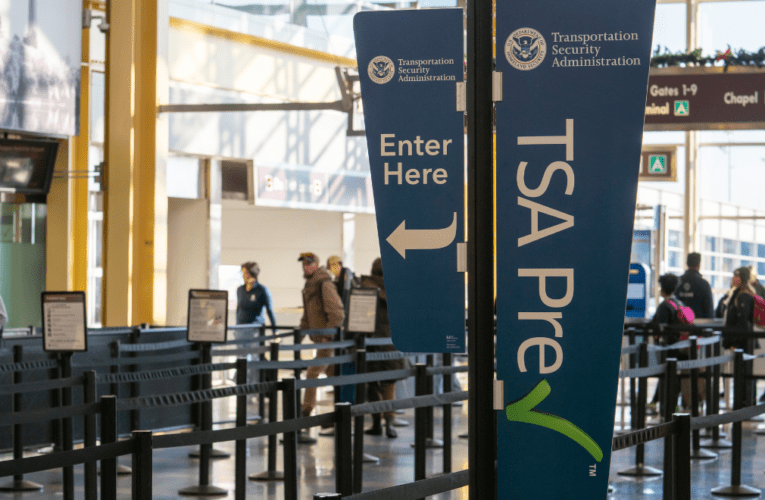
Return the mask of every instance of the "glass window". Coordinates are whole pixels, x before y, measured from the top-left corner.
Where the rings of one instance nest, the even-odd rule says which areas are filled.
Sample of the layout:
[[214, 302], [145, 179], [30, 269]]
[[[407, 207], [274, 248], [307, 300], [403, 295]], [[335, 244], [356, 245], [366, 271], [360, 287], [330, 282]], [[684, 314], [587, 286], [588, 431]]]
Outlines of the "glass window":
[[757, 274], [760, 276], [765, 276], [765, 263], [761, 262], [757, 264]]
[[741, 266], [739, 267], [748, 267], [753, 265], [753, 261], [749, 260], [746, 260], [742, 259], [741, 262]]
[[104, 143], [105, 119], [105, 74], [100, 72], [91, 72], [90, 105], [90, 141], [98, 143]]
[[753, 243], [745, 242], [741, 242], [741, 255], [744, 256], [752, 256], [753, 254], [753, 248], [754, 244]]
[[706, 270], [715, 271], [717, 270], [717, 257], [707, 255], [703, 255], [703, 259], [702, 268]]
[[725, 289], [729, 289], [731, 285], [731, 276], [727, 276], [722, 279], [723, 288]]
[[706, 236], [704, 239], [705, 246], [704, 250], [711, 252], [715, 252], [718, 245], [717, 244], [717, 238], [715, 237]]
[[709, 276], [708, 280], [712, 289], [717, 288], [717, 285], [719, 277], [716, 275], [712, 275], [710, 276]]
[[680, 264], [680, 252], [674, 251], [669, 251], [668, 254], [668, 266], [672, 268], [676, 268], [681, 267]]
[[[714, 55], [716, 51], [725, 51], [729, 45], [733, 49], [745, 49], [751, 52], [757, 51], [762, 45], [762, 19], [765, 19], [765, 2], [757, 1], [731, 1], [727, 2], [716, 2], [700, 3], [698, 7], [699, 23], [699, 41], [705, 55]], [[684, 26], [684, 20], [680, 24]]]
[[187, 157], [170, 155], [167, 159], [167, 197], [196, 199], [201, 197], [200, 188], [200, 160], [195, 157]]
[[652, 47], [660, 46], [662, 54], [666, 50], [673, 52], [686, 52], [685, 28], [686, 26], [685, 17], [686, 7], [684, 3], [673, 3], [671, 4], [657, 4], [656, 9]]
[[728, 239], [723, 239], [723, 252], [730, 254], [738, 254], [738, 242], [734, 240]]
[[671, 230], [669, 231], [668, 232], [668, 246], [677, 248], [681, 247], [681, 246], [680, 239], [681, 241], [680, 233], [679, 231]]
[[757, 245], [758, 253], [758, 257], [763, 258], [765, 258], [765, 245], [761, 244], [759, 244]]
[[723, 269], [722, 270], [726, 272], [731, 272], [735, 269], [734, 264], [734, 259], [730, 258], [723, 258], [723, 266], [722, 264]]

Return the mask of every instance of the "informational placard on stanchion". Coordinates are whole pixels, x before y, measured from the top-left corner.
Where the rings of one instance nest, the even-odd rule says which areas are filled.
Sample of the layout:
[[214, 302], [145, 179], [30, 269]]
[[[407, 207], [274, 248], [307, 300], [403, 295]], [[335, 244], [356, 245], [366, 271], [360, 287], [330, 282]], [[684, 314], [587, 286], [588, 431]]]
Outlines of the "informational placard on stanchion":
[[351, 290], [349, 305], [348, 321], [347, 330], [350, 332], [357, 332], [370, 333], [375, 331], [378, 296], [378, 289], [372, 289], [356, 288]]
[[87, 351], [86, 305], [84, 292], [69, 292], [47, 291], [41, 293], [43, 341], [43, 349], [47, 352], [82, 352]]
[[189, 290], [187, 325], [187, 341], [192, 342], [225, 343], [227, 339], [228, 292], [224, 290]]

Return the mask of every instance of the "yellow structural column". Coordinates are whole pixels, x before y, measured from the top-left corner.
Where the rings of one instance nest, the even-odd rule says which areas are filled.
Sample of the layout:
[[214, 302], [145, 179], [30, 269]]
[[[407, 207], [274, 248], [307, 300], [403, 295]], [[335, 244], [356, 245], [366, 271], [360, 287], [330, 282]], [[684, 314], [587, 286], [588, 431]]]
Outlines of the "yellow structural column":
[[164, 188], [164, 154], [157, 154], [157, 139], [166, 152], [166, 134], [158, 134], [157, 94], [157, 33], [167, 33], [167, 27], [158, 25], [158, 4], [165, 4], [164, 0], [123, 0], [106, 4], [110, 28], [107, 35], [105, 156], [106, 166], [104, 202], [104, 237], [103, 326], [122, 326], [143, 323], [163, 324], [165, 316], [163, 306], [166, 300], [166, 223], [167, 201]]
[[[70, 282], [73, 290], [86, 291], [88, 282], [88, 199], [89, 195], [88, 184], [88, 178], [83, 175], [79, 175], [72, 180], [72, 210], [73, 218], [71, 231], [72, 249], [72, 254], [69, 265]], [[88, 156], [90, 135], [90, 66], [90, 34], [89, 29], [82, 29], [82, 60], [80, 82], [80, 102], [79, 135], [73, 139], [73, 160], [74, 168], [79, 174], [83, 174], [89, 170]], [[89, 8], [90, 4], [89, 0], [83, 0], [83, 9]]]

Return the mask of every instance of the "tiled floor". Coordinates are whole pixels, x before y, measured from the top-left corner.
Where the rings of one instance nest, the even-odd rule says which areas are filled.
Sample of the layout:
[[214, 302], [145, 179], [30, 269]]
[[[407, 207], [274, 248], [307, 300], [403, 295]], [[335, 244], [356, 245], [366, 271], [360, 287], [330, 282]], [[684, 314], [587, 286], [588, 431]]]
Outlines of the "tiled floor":
[[[366, 436], [365, 451], [380, 458], [380, 464], [364, 464], [364, 491], [413, 481], [413, 425], [398, 428], [399, 437], [395, 439]], [[153, 457], [154, 465], [153, 491], [155, 499], [181, 498], [177, 490], [195, 484], [198, 479], [198, 461], [188, 457], [189, 448], [155, 450]], [[299, 473], [299, 494], [301, 499], [312, 499], [314, 493], [334, 491], [334, 458], [333, 437], [319, 437], [316, 445], [298, 447]], [[660, 499], [662, 492], [662, 478], [635, 479], [618, 475], [617, 472], [634, 465], [634, 448], [613, 453], [610, 476], [613, 492], [608, 495], [608, 499]], [[720, 498], [711, 496], [711, 488], [730, 484], [731, 450], [721, 450], [717, 459], [692, 462], [693, 499]], [[742, 483], [765, 490], [765, 437], [753, 434], [758, 423], [747, 421], [744, 425]], [[61, 498], [61, 471], [30, 474], [27, 478], [46, 486], [42, 492], [8, 494], [0, 493], [0, 498], [16, 498], [29, 500]], [[467, 468], [467, 440], [455, 437], [467, 431], [467, 406], [454, 408], [453, 471]], [[228, 497], [215, 498], [233, 498], [233, 458], [214, 461], [210, 482], [229, 491]], [[247, 481], [247, 498], [264, 499], [279, 499], [283, 497], [283, 484], [279, 482], [263, 482]], [[266, 437], [248, 441], [248, 474], [260, 472], [266, 469]], [[648, 443], [646, 450], [646, 465], [662, 468], [662, 441]], [[428, 473], [434, 475], [440, 472], [442, 465], [442, 451], [438, 449], [428, 450]], [[119, 478], [120, 498], [130, 498], [130, 476]], [[467, 498], [467, 491], [456, 491], [438, 496], [438, 500]], [[80, 466], [74, 470], [78, 498], [82, 498], [82, 470]], [[224, 403], [216, 406], [216, 413], [221, 417], [230, 417], [232, 408]], [[441, 409], [435, 409], [436, 435], [440, 432]], [[233, 443], [223, 443], [215, 446], [233, 453]], [[400, 417], [413, 423], [413, 412], [409, 411]], [[330, 406], [322, 406], [319, 410], [329, 410]], [[281, 449], [278, 463], [281, 471]], [[317, 428], [311, 432], [316, 437]]]

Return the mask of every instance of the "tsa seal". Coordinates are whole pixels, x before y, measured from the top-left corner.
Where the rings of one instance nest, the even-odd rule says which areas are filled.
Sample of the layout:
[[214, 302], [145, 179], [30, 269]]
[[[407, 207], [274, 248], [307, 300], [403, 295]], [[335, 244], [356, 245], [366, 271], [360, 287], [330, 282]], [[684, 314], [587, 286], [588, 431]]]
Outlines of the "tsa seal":
[[546, 53], [546, 42], [542, 35], [536, 30], [529, 28], [520, 28], [512, 33], [507, 39], [504, 46], [505, 55], [510, 65], [517, 69], [525, 71], [532, 70], [541, 64], [545, 57]]
[[378, 84], [383, 84], [388, 82], [393, 78], [395, 71], [395, 66], [392, 60], [385, 56], [377, 56], [371, 60], [368, 66], [368, 75], [372, 81]]

